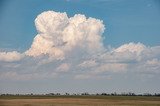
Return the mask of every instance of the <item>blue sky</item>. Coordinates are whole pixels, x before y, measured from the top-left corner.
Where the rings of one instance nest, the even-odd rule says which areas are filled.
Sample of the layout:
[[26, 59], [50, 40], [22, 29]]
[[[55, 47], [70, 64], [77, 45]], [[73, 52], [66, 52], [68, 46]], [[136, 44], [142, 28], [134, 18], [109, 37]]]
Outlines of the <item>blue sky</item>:
[[105, 33], [102, 35], [106, 37], [104, 41], [106, 45], [119, 46], [125, 43], [131, 42], [141, 42], [149, 46], [159, 45], [160, 33], [159, 29], [160, 27], [160, 20], [159, 22], [160, 16], [160, 2], [157, 0], [133, 0], [135, 1], [127, 0], [71, 0], [68, 1], [64, 0], [49, 0], [51, 1], [37, 0], [34, 1], [30, 0], [2, 0], [0, 4], [1, 5], [0, 28], [1, 38], [0, 40], [1, 44], [1, 48], [13, 48], [23, 50], [27, 48], [31, 45], [32, 40], [36, 33], [34, 24], [34, 20], [38, 14], [44, 11], [51, 10], [62, 12], [67, 12], [68, 16], [72, 16], [75, 14], [84, 14], [89, 17], [94, 17], [103, 20], [106, 27]]
[[[160, 92], [159, 76], [160, 74], [160, 53], [159, 49], [160, 41], [160, 0], [33, 0], [0, 0], [0, 56], [0, 71], [1, 77], [6, 74], [7, 78], [0, 78], [0, 92], [21, 93], [31, 92], [35, 93], [58, 92], [120, 92], [129, 91], [138, 93], [151, 92]], [[40, 58], [32, 58], [32, 51], [27, 54], [26, 51], [30, 49], [33, 41], [37, 34], [42, 34], [36, 31], [35, 22], [34, 22], [38, 14], [50, 10], [61, 13], [66, 12], [68, 17], [72, 17], [76, 14], [83, 14], [87, 17], [94, 17], [92, 18], [103, 20], [103, 25], [105, 25], [105, 29], [103, 34], [100, 34], [103, 41], [98, 43], [103, 44], [104, 48], [100, 55], [106, 55], [106, 60], [103, 60], [97, 57], [82, 54], [87, 52], [83, 48], [84, 52], [80, 52], [79, 45], [71, 51], [72, 56], [68, 55], [67, 59], [61, 60], [49, 60], [49, 63], [45, 63], [45, 65], [31, 68], [27, 68], [31, 65], [31, 67], [37, 65], [36, 62], [41, 61], [48, 61], [45, 56]], [[36, 75], [47, 74], [43, 71], [47, 69], [49, 74], [53, 68], [58, 69], [60, 65], [72, 71], [67, 73], [63, 73], [53, 78], [47, 78], [43, 76], [37, 79], [26, 79], [21, 81], [22, 78], [29, 74], [35, 77], [33, 73], [38, 72]], [[74, 66], [84, 64], [82, 63], [96, 65], [89, 68], [79, 68]], [[8, 56], [12, 56], [12, 50], [16, 51], [15, 56], [24, 55], [14, 61], [15, 58], [8, 59]], [[100, 69], [105, 68], [96, 75], [91, 71], [86, 70]], [[12, 78], [7, 80], [8, 75], [13, 77], [21, 75], [19, 79], [12, 80]], [[113, 72], [117, 70], [113, 67], [118, 67], [123, 68], [118, 74]], [[80, 73], [80, 76], [76, 77], [81, 79], [73, 80], [75, 76]], [[13, 67], [17, 67], [11, 71], [16, 73], [9, 74]], [[106, 53], [107, 50], [110, 45], [111, 51]], [[81, 59], [81, 55], [88, 58]], [[112, 66], [110, 59], [114, 61]], [[36, 69], [42, 69], [40, 73]], [[111, 52], [115, 52], [114, 55], [109, 53]], [[128, 69], [136, 66], [137, 68], [130, 69]], [[123, 49], [127, 47], [127, 51]], [[129, 49], [133, 47], [133, 51]], [[91, 51], [95, 51], [93, 47]], [[77, 73], [73, 71], [77, 69]], [[93, 74], [91, 78], [89, 74]], [[147, 66], [148, 63], [152, 66]], [[100, 27], [99, 30], [104, 28]], [[103, 64], [107, 62], [107, 65]], [[83, 71], [86, 71], [85, 75]], [[96, 56], [99, 52], [95, 54]], [[10, 52], [11, 54], [6, 54]]]

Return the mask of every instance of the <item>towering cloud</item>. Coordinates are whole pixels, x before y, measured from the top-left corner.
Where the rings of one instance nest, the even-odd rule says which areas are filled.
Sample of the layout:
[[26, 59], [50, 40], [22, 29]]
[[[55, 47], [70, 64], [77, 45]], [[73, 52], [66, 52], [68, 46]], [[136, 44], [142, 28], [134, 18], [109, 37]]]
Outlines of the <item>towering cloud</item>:
[[67, 14], [65, 13], [61, 13], [52, 11], [48, 11], [40, 14], [35, 20], [36, 30], [37, 28], [38, 33], [34, 39], [34, 40], [31, 47], [27, 52], [26, 50], [26, 55], [35, 57], [38, 56], [42, 55], [46, 55], [46, 54], [56, 59], [61, 59], [65, 58], [65, 53], [71, 51], [76, 47], [80, 49], [84, 49], [89, 53], [97, 51], [101, 51], [103, 48], [102, 40], [101, 35], [102, 34], [104, 30], [104, 26], [102, 22], [102, 21], [92, 18], [88, 18], [88, 19], [83, 15], [78, 14], [73, 17], [68, 18]]

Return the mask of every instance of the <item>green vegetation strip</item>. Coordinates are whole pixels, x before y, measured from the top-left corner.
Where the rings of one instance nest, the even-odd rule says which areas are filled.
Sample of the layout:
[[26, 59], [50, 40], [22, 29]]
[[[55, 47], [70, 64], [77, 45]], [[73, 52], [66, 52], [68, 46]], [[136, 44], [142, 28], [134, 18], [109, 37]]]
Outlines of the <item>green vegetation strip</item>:
[[83, 96], [78, 96], [80, 95], [74, 96], [76, 95], [72, 96], [73, 95], [67, 96], [63, 95], [57, 96], [39, 95], [32, 95], [34, 96], [28, 95], [23, 95], [17, 96], [9, 95], [5, 96], [7, 95], [3, 96], [0, 96], [0, 99], [49, 99], [64, 98], [73, 98], [88, 99], [105, 99], [120, 100], [146, 100], [144, 101], [149, 100], [156, 101], [160, 101], [160, 97], [148, 96], [90, 96], [92, 95], [86, 96], [87, 95]]

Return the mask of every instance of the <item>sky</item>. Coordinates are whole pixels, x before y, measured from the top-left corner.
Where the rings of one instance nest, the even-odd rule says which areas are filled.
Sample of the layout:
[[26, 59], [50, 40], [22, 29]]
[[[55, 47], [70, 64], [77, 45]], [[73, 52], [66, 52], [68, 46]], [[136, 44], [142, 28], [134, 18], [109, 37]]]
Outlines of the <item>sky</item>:
[[39, 93], [60, 92], [79, 93], [83, 92], [96, 93], [109, 92], [107, 93], [116, 92], [120, 93], [123, 92], [128, 92], [143, 93], [147, 92], [152, 93], [160, 93], [159, 75], [160, 75], [160, 0], [33, 0], [1, 0], [0, 3], [0, 93]]

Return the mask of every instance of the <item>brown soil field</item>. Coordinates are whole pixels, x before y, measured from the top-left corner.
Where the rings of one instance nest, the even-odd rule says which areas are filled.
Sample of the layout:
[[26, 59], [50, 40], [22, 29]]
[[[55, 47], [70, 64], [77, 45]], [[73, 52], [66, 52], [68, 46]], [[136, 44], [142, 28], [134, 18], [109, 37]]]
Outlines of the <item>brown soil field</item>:
[[0, 106], [160, 106], [160, 99], [159, 97], [157, 98], [148, 97], [146, 100], [146, 98], [142, 99], [144, 98], [137, 99], [133, 99], [129, 97], [128, 98], [126, 97], [122, 99], [121, 97], [114, 99], [116, 98], [97, 98], [99, 99], [93, 98], [77, 98], [71, 97], [73, 98], [67, 98], [63, 97], [64, 98], [47, 98], [35, 99], [37, 98], [29, 99], [18, 99], [20, 98], [14, 99], [6, 99], [0, 98]]

